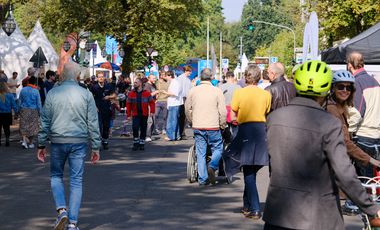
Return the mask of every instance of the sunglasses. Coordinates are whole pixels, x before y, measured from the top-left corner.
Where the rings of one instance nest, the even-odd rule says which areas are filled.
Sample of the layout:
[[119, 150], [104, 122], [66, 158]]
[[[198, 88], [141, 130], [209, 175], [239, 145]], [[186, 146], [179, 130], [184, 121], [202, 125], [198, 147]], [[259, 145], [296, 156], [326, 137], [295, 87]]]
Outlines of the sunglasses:
[[336, 89], [341, 91], [345, 90], [350, 92], [353, 91], [353, 86], [351, 85], [346, 85], [348, 86], [344, 85], [336, 85]]

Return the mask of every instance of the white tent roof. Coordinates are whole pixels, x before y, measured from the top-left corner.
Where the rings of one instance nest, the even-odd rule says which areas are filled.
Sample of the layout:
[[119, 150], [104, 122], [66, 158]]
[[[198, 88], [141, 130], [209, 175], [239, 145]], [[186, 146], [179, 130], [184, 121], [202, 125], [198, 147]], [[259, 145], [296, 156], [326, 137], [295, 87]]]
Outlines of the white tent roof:
[[242, 62], [241, 67], [241, 71], [244, 72], [247, 67], [249, 63], [249, 61], [245, 53], [244, 52], [241, 58], [241, 64]]
[[59, 57], [44, 32], [41, 25], [39, 20], [37, 20], [37, 21], [34, 28], [27, 41], [30, 45], [30, 46], [34, 53], [40, 47], [41, 47], [48, 61], [48, 62], [45, 66], [45, 70], [49, 70], [49, 69], [54, 71], [57, 70], [58, 63], [59, 61]]
[[24, 37], [16, 25], [16, 31], [11, 36], [7, 36], [7, 35], [1, 28], [0, 31], [0, 69], [4, 70], [7, 76], [11, 77], [13, 72], [18, 72], [18, 76], [19, 80], [23, 79], [27, 74], [27, 68], [34, 66], [29, 61], [33, 54], [33, 52], [26, 40], [23, 42]]
[[101, 52], [101, 50], [99, 46], [97, 41], [95, 41], [96, 47], [97, 47], [96, 50], [96, 55], [93, 55], [93, 51], [91, 49], [90, 55], [89, 66], [91, 66], [107, 61], [106, 59], [102, 57]]
[[15, 39], [15, 40], [20, 42], [23, 43], [28, 43], [24, 35], [21, 31], [17, 25], [16, 28], [14, 32], [9, 36]]

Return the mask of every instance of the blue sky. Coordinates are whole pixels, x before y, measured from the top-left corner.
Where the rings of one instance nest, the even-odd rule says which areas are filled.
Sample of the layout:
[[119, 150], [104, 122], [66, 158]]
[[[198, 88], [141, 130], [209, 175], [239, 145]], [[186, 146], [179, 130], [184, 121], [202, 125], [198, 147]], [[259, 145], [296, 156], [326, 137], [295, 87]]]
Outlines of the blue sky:
[[224, 8], [223, 11], [226, 23], [227, 22], [235, 22], [240, 20], [241, 15], [244, 4], [248, 1], [246, 0], [222, 0], [222, 7]]

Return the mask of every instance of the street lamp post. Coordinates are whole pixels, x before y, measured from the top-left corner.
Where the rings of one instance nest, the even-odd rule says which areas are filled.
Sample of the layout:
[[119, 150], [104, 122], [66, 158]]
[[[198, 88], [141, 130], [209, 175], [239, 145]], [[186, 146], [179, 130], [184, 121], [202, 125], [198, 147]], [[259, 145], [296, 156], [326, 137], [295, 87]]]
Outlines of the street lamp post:
[[101, 52], [102, 57], [105, 58], [107, 57], [106, 47], [104, 47]]
[[250, 22], [255, 23], [259, 23], [275, 26], [289, 30], [293, 33], [293, 61], [297, 60], [296, 59], [296, 51], [295, 53], [296, 47], [296, 38], [294, 30], [289, 27], [282, 25], [274, 23], [267, 22], [263, 21], [255, 20]]
[[97, 54], [97, 45], [94, 41], [92, 44], [92, 71], [94, 76], [95, 74], [95, 57]]
[[[91, 51], [92, 47], [92, 43], [88, 42], [87, 40], [90, 36], [90, 32], [81, 31], [80, 33], [70, 34], [70, 38], [74, 40], [76, 44], [76, 50], [74, 54], [73, 55], [73, 59], [76, 63], [80, 64], [79, 50], [80, 48], [84, 49], [88, 52]], [[70, 51], [71, 46], [70, 42], [66, 40], [63, 45], [63, 49], [67, 52], [69, 49]], [[81, 42], [85, 41], [83, 42], [85, 42], [84, 46], [81, 46]]]
[[[13, 16], [12, 10], [12, 6], [9, 1], [6, 5], [0, 5], [0, 23], [2, 24], [2, 28], [7, 35], [9, 36], [15, 31], [16, 27], [16, 23]], [[5, 19], [6, 14], [7, 16]], [[10, 9], [8, 10], [5, 9]], [[8, 12], [8, 15], [7, 14]]]

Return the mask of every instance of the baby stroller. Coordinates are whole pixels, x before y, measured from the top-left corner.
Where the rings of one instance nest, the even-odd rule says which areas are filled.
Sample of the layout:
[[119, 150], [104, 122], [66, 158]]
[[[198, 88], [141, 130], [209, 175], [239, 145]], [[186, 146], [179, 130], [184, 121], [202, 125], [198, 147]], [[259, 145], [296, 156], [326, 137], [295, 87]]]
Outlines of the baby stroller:
[[[196, 151], [195, 144], [193, 144], [189, 149], [188, 153], [187, 168], [187, 178], [190, 183], [195, 183], [198, 179], [198, 168]], [[231, 125], [227, 125], [227, 127], [222, 131], [223, 145], [224, 149], [226, 149], [228, 145], [232, 142], [233, 136], [232, 127]], [[224, 164], [222, 158], [219, 163], [218, 176], [224, 176]], [[206, 161], [207, 165], [210, 162], [212, 154], [210, 146], [208, 146], [207, 149], [206, 157]]]

